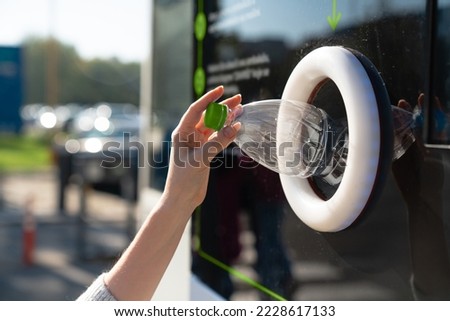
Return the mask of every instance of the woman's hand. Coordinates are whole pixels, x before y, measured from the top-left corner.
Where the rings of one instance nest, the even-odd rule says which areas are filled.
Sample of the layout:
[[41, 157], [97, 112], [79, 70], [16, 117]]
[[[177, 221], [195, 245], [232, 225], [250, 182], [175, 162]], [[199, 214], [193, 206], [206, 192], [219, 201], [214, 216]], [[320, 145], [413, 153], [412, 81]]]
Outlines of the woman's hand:
[[[231, 143], [240, 127], [239, 123], [233, 125], [216, 132], [206, 129], [203, 124], [203, 113], [209, 103], [218, 99], [222, 96], [224, 91], [223, 87], [218, 87], [203, 96], [189, 107], [172, 135], [172, 149], [168, 175], [165, 189], [161, 198], [148, 215], [132, 242], [109, 272], [104, 275], [104, 283], [114, 297], [120, 300], [147, 300], [151, 298], [178, 245], [187, 223], [193, 211], [204, 199], [209, 175], [209, 164], [213, 157]], [[224, 101], [230, 109], [239, 108], [241, 101], [241, 96], [237, 95]]]
[[[169, 168], [164, 194], [172, 200], [194, 208], [202, 202], [205, 196], [209, 174], [209, 168], [211, 160], [234, 140], [237, 132], [240, 128], [240, 123], [235, 123], [231, 126], [227, 126], [216, 132], [205, 127], [203, 123], [204, 112], [208, 104], [219, 99], [223, 95], [224, 89], [222, 85], [207, 93], [191, 105], [181, 119], [178, 125], [172, 134], [172, 144]], [[241, 108], [241, 95], [237, 95], [220, 102], [227, 105], [229, 109], [233, 110], [237, 108]]]

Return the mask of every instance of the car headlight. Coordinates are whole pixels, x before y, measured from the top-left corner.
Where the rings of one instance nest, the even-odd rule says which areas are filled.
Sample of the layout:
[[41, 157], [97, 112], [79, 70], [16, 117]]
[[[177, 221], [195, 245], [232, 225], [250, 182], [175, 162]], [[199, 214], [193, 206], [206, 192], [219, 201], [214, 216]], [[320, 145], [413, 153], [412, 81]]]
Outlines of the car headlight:
[[99, 138], [91, 137], [93, 138], [88, 138], [85, 142], [85, 148], [87, 152], [93, 153], [97, 153], [101, 151], [102, 149], [102, 143], [100, 139]]

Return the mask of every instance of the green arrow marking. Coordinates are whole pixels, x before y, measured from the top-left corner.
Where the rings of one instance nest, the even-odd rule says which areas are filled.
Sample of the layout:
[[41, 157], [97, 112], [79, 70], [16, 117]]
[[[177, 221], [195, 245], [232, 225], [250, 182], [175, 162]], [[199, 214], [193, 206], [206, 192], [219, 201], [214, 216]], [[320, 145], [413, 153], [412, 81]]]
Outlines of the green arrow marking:
[[342, 14], [341, 12], [337, 12], [337, 0], [333, 0], [333, 9], [332, 16], [328, 16], [327, 19], [329, 24], [333, 31], [335, 31], [340, 20], [342, 16]]

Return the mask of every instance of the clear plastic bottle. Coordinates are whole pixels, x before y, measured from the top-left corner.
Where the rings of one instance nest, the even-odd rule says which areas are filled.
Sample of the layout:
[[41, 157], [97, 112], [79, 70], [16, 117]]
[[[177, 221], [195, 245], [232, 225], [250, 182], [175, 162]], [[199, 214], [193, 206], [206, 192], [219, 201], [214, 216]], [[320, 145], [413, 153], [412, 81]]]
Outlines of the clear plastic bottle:
[[[207, 108], [204, 121], [206, 127], [217, 130], [236, 121], [241, 122], [241, 128], [235, 139], [236, 143], [244, 153], [259, 163], [276, 172], [292, 176], [298, 176], [304, 178], [312, 176], [326, 176], [333, 172], [333, 177], [341, 177], [346, 165], [346, 158], [348, 150], [348, 127], [345, 120], [334, 120], [323, 110], [306, 103], [289, 100], [272, 99], [253, 102], [244, 105], [235, 112], [228, 109], [226, 105], [215, 103], [211, 103]], [[413, 114], [397, 107], [392, 107], [395, 131], [393, 160], [401, 157], [414, 140], [412, 129], [414, 122]], [[339, 178], [335, 183], [340, 182]]]

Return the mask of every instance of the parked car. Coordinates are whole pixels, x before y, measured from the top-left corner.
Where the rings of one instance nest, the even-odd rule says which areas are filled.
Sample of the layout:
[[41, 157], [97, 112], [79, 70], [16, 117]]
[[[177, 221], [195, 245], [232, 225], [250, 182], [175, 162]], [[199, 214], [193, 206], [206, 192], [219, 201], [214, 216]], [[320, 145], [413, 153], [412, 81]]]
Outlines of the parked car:
[[20, 114], [23, 124], [23, 128], [24, 132], [35, 134], [44, 134], [49, 132], [53, 133], [61, 129], [62, 126], [71, 118], [85, 108], [81, 105], [72, 103], [53, 107], [42, 104], [28, 104], [21, 107]]
[[121, 196], [132, 200], [136, 199], [137, 168], [138, 162], [139, 148], [135, 148], [139, 136], [140, 118], [137, 106], [129, 104], [113, 104], [101, 103], [83, 110], [67, 121], [60, 132], [55, 135], [52, 147], [52, 151], [55, 163], [58, 168], [58, 189], [59, 197], [58, 206], [60, 210], [65, 210], [65, 190], [69, 183], [88, 184], [95, 189]]

